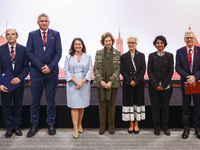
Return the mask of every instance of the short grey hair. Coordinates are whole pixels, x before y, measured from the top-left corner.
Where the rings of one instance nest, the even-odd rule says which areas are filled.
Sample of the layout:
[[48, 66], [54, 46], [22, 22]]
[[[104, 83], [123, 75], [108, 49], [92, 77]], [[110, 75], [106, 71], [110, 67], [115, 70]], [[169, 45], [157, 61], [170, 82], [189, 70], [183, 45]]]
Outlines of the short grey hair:
[[189, 30], [185, 32], [184, 37], [185, 39], [186, 35], [193, 33], [195, 35], [194, 31], [190, 30]]
[[38, 16], [38, 20], [36, 21], [39, 21], [40, 17], [47, 17], [49, 19], [48, 15], [44, 13], [43, 13]]
[[7, 32], [10, 30], [16, 31], [15, 32], [18, 37], [18, 33], [17, 30], [13, 28], [10, 28], [6, 30], [6, 34], [7, 36]]
[[127, 38], [127, 42], [131, 39], [135, 39], [135, 40], [138, 45], [138, 38], [134, 36], [130, 36]]

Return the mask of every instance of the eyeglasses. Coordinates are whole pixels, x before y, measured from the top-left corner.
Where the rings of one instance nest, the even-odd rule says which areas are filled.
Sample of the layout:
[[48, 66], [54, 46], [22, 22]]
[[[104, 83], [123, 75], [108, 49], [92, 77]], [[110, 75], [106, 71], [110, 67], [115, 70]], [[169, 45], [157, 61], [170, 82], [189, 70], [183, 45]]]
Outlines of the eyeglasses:
[[196, 38], [194, 37], [186, 37], [184, 38], [188, 40], [191, 39], [192, 40]]
[[134, 44], [136, 44], [136, 42], [127, 42], [129, 45]]

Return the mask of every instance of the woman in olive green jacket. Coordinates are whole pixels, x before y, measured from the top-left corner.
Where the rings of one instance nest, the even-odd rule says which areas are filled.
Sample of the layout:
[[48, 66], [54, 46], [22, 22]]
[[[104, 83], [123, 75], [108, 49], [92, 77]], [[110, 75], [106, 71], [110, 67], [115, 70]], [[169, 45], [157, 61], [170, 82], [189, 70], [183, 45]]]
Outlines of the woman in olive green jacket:
[[121, 52], [113, 48], [113, 43], [114, 45], [115, 40], [112, 34], [108, 32], [107, 32], [102, 35], [100, 43], [104, 46], [104, 48], [96, 52], [94, 68], [94, 75], [95, 77], [93, 86], [97, 87], [98, 100], [99, 104], [99, 111], [100, 127], [99, 134], [101, 135], [105, 133], [106, 123], [106, 117], [108, 117], [108, 127], [110, 135], [115, 133], [115, 106], [118, 87], [120, 87], [120, 81], [119, 77], [120, 71], [120, 58]]

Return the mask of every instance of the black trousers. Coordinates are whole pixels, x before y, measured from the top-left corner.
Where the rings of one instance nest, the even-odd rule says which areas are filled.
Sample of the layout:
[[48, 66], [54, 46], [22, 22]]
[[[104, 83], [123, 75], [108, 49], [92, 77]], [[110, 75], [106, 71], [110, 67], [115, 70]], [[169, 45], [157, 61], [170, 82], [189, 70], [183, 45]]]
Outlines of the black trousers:
[[160, 117], [162, 121], [162, 126], [163, 130], [167, 130], [168, 129], [169, 115], [169, 104], [173, 90], [172, 85], [169, 89], [160, 91], [156, 91], [153, 87], [149, 85], [149, 92], [150, 98], [152, 109], [152, 120], [154, 129], [160, 129]]

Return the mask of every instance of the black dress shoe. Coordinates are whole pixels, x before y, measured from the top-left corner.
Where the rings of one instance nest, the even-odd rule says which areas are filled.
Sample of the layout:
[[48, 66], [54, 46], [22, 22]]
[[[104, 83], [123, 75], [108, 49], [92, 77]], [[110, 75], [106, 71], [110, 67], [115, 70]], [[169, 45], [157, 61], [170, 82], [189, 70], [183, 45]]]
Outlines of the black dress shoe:
[[188, 138], [190, 133], [189, 129], [184, 129], [184, 131], [182, 135], [183, 140], [184, 139], [187, 139]]
[[36, 133], [38, 130], [37, 126], [32, 126], [28, 133], [27, 132], [27, 137], [33, 137]]
[[5, 135], [6, 138], [10, 138], [11, 137], [13, 132], [10, 130], [8, 130]]
[[195, 129], [195, 133], [198, 139], [200, 139], [200, 129]]
[[56, 130], [55, 130], [54, 126], [50, 126], [49, 125], [48, 130], [49, 135], [55, 135], [56, 134]]
[[17, 136], [22, 136], [23, 134], [21, 130], [19, 129], [15, 129], [14, 132]]
[[160, 129], [154, 129], [154, 134], [158, 136], [160, 135]]
[[170, 133], [169, 129], [165, 130], [164, 131], [165, 135], [170, 136], [171, 135], [171, 131]]

